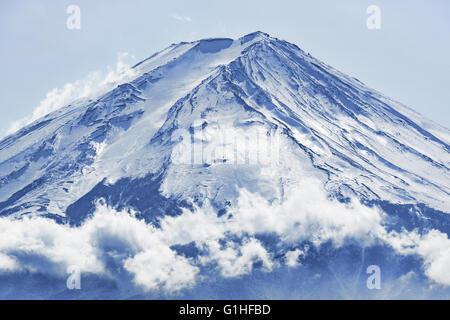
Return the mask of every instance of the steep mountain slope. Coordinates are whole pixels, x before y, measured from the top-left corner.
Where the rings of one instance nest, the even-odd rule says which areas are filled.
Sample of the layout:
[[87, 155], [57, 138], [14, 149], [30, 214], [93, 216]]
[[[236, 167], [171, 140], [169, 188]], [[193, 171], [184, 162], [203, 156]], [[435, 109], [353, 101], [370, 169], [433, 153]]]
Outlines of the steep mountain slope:
[[[238, 39], [208, 39], [172, 45], [134, 66], [121, 85], [91, 97], [80, 99], [48, 115], [0, 141], [0, 234], [0, 298], [166, 298], [180, 293], [182, 297], [253, 298], [444, 298], [450, 296], [450, 209], [450, 131], [312, 57], [293, 44], [257, 32]], [[364, 272], [369, 264], [382, 268], [383, 290], [368, 290]], [[83, 273], [83, 290], [71, 291], [65, 287], [67, 272], [74, 267]]]
[[393, 204], [420, 204], [446, 213], [450, 207], [450, 177], [449, 130], [437, 125], [312, 57], [294, 45], [258, 32], [238, 39], [209, 39], [174, 45], [135, 65], [136, 78], [101, 96], [78, 101], [46, 116], [0, 142], [0, 214], [4, 216], [43, 215], [78, 224], [93, 211], [95, 199], [104, 198], [117, 208], [132, 207], [138, 209], [146, 219], [152, 220], [154, 216], [178, 213], [180, 207], [190, 207], [209, 198], [220, 212], [233, 205], [242, 188], [258, 193], [270, 201], [283, 201], [283, 195], [289, 187], [307, 176], [319, 177], [330, 196], [343, 200], [355, 196], [364, 201], [386, 201]]

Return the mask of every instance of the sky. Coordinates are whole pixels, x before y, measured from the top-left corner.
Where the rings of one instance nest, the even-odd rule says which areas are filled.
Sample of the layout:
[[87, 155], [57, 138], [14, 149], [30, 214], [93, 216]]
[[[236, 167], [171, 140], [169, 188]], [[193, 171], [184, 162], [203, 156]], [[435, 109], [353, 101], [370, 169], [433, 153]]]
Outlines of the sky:
[[[1, 0], [0, 5], [0, 109], [0, 137], [16, 128], [22, 119], [30, 119], [38, 108], [50, 103], [54, 106], [100, 82], [103, 77], [114, 76], [128, 65], [132, 65], [173, 43], [212, 37], [224, 37], [237, 38], [257, 30], [268, 33], [272, 36], [294, 43], [317, 58], [411, 108], [450, 129], [450, 1], [444, 0], [345, 0], [287, 1], [245, 0], [211, 1], [201, 0], [179, 1], [119, 0]], [[374, 4], [380, 8], [380, 29], [369, 29], [366, 22], [370, 15], [366, 9]], [[71, 4], [80, 7], [80, 29], [69, 29], [66, 24], [71, 15], [67, 10]]]

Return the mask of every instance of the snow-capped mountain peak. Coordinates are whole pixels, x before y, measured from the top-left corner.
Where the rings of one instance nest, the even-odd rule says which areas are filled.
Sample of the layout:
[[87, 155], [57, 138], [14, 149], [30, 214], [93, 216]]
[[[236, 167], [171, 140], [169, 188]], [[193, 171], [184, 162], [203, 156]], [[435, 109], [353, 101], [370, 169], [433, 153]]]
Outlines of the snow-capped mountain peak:
[[[242, 188], [257, 192], [270, 201], [282, 201], [285, 191], [306, 176], [314, 176], [321, 180], [329, 195], [342, 200], [355, 196], [365, 201], [386, 201], [396, 204], [421, 204], [446, 212], [449, 207], [450, 180], [449, 131], [430, 121], [307, 54], [295, 45], [272, 37], [262, 32], [255, 32], [237, 39], [208, 39], [172, 45], [134, 66], [135, 78], [102, 95], [82, 100], [53, 112], [0, 142], [0, 214], [5, 215], [47, 215], [79, 224], [91, 212], [96, 199], [105, 198], [116, 207], [133, 207], [145, 212], [175, 213], [178, 207], [212, 201], [219, 211], [232, 206]], [[174, 133], [182, 137], [175, 140]]]
[[[112, 88], [101, 87], [91, 96], [79, 99], [49, 114], [0, 141], [0, 233], [0, 259], [1, 297], [51, 297], [162, 298], [176, 293], [189, 297], [247, 298], [249, 294], [264, 297], [309, 297], [331, 298], [428, 296], [441, 298], [449, 292], [450, 279], [448, 275], [450, 220], [450, 131], [318, 60], [295, 45], [258, 31], [237, 39], [217, 38], [174, 44], [135, 65], [123, 78], [123, 82]], [[368, 290], [364, 272], [369, 264], [382, 267], [383, 290]], [[74, 267], [83, 273], [83, 291], [64, 290], [65, 276]]]

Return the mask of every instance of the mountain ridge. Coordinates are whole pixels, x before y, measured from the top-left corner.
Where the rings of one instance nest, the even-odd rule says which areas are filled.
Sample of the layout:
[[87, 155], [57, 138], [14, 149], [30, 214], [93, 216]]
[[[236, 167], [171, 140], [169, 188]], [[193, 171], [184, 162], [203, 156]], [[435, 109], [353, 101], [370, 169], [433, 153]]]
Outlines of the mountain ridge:
[[[5, 236], [0, 238], [0, 296], [7, 298], [131, 298], [135, 299], [192, 298], [332, 298], [440, 298], [449, 296], [450, 228], [450, 179], [449, 131], [313, 57], [294, 45], [259, 31], [236, 39], [210, 39], [174, 44], [133, 66], [115, 87], [99, 87], [94, 95], [79, 99], [47, 115], [0, 141], [0, 230]], [[377, 265], [382, 272], [381, 290], [369, 290], [364, 271]], [[65, 289], [68, 270], [80, 270], [83, 291]]]
[[[395, 203], [423, 203], [438, 210], [447, 210], [450, 189], [438, 175], [449, 176], [448, 143], [420, 126], [388, 104], [390, 100], [383, 97], [357, 80], [341, 73], [312, 57], [296, 46], [261, 32], [256, 32], [237, 39], [207, 39], [170, 46], [135, 65], [136, 77], [94, 100], [85, 99], [74, 105], [60, 109], [1, 141], [1, 185], [13, 187], [0, 190], [0, 214], [8, 215], [15, 210], [26, 213], [33, 202], [34, 213], [49, 211], [50, 214], [64, 216], [64, 211], [105, 179], [110, 183], [125, 177], [140, 178], [149, 174], [158, 175], [155, 168], [162, 167], [161, 150], [150, 145], [163, 133], [168, 140], [170, 120], [185, 123], [183, 129], [191, 130], [209, 111], [205, 104], [216, 99], [206, 87], [212, 83], [223, 88], [214, 94], [223, 95], [227, 92], [235, 99], [236, 106], [229, 106], [239, 115], [243, 106], [256, 114], [242, 114], [243, 118], [260, 121], [272, 128], [279, 128], [300, 150], [291, 151], [303, 159], [305, 152], [312, 162], [311, 170], [319, 169], [329, 177], [324, 181], [326, 190], [342, 199], [356, 195], [367, 200], [389, 200]], [[123, 147], [132, 137], [120, 142], [120, 136], [134, 131], [147, 137], [133, 152], [127, 152], [129, 164], [116, 166], [116, 170], [108, 172], [102, 164], [121, 156]], [[25, 136], [44, 130], [59, 118], [68, 118], [54, 128], [59, 133], [47, 135], [44, 142], [29, 143], [17, 154], [10, 145]], [[161, 186], [162, 195], [184, 200], [208, 198], [212, 191], [207, 188], [199, 193], [193, 190], [197, 187], [186, 181], [191, 191], [186, 193], [167, 191], [172, 183], [166, 179]], [[209, 101], [191, 108], [196, 118], [186, 113], [182, 118], [175, 114], [176, 109], [184, 110], [189, 99], [203, 99], [194, 95], [204, 89]], [[399, 150], [413, 160], [416, 167], [405, 163], [390, 151]], [[284, 163], [282, 179], [292, 180], [290, 164]], [[148, 114], [154, 115], [158, 120], [150, 131], [142, 123], [152, 118]], [[222, 206], [236, 196], [236, 190], [231, 190], [220, 201]], [[273, 186], [263, 194], [277, 194], [286, 186]], [[50, 162], [37, 164], [56, 154], [60, 157], [59, 164]], [[43, 194], [36, 190], [48, 182], [53, 186]], [[223, 101], [213, 111], [219, 113], [230, 101]], [[430, 190], [424, 197], [419, 191], [423, 184]], [[32, 178], [33, 170], [42, 170], [42, 177]], [[169, 142], [165, 158], [170, 159], [172, 146]], [[86, 182], [75, 189], [77, 176]], [[108, 158], [101, 155], [105, 150], [112, 154], [117, 154]], [[259, 182], [258, 173], [249, 180]], [[148, 157], [148, 148], [157, 155]], [[391, 150], [382, 147], [382, 143], [390, 145]], [[388, 131], [393, 128], [398, 131], [393, 135]], [[246, 188], [252, 188], [251, 182], [247, 180]], [[443, 129], [438, 126], [434, 126], [435, 132]], [[430, 181], [427, 172], [434, 172]], [[25, 200], [34, 191], [31, 201]], [[193, 77], [194, 81], [178, 79]], [[176, 85], [168, 84], [175, 78]], [[432, 123], [422, 117], [423, 123]], [[392, 126], [386, 132], [384, 125]], [[421, 153], [421, 147], [430, 149]], [[348, 178], [342, 173], [346, 170], [349, 174]], [[216, 181], [226, 178], [215, 176]], [[378, 183], [376, 188], [367, 186]], [[200, 186], [203, 177], [198, 177]], [[172, 129], [179, 128], [172, 123]], [[411, 145], [410, 136], [415, 139]], [[29, 173], [30, 179], [23, 179]]]

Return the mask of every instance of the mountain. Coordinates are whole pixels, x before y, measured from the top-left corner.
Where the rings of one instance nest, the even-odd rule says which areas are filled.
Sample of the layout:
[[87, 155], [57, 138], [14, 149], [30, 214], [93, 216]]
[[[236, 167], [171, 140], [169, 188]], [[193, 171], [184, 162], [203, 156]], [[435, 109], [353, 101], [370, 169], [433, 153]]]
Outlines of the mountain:
[[450, 233], [450, 131], [318, 60], [295, 45], [258, 31], [237, 39], [210, 39], [174, 44], [133, 66], [134, 78], [106, 93], [78, 100], [51, 113], [0, 141], [0, 216], [9, 219], [48, 218], [60, 224], [77, 228], [93, 217], [100, 203], [116, 210], [132, 210], [137, 219], [159, 227], [165, 217], [176, 218], [188, 211], [209, 207], [221, 218], [239, 207], [241, 193], [245, 190], [271, 204], [283, 204], [291, 198], [308, 197], [306, 192], [295, 193], [299, 186], [315, 180], [308, 188], [325, 193], [327, 199], [344, 205], [356, 200], [368, 208], [380, 208], [390, 219], [388, 230], [428, 231], [437, 230], [445, 235]]

